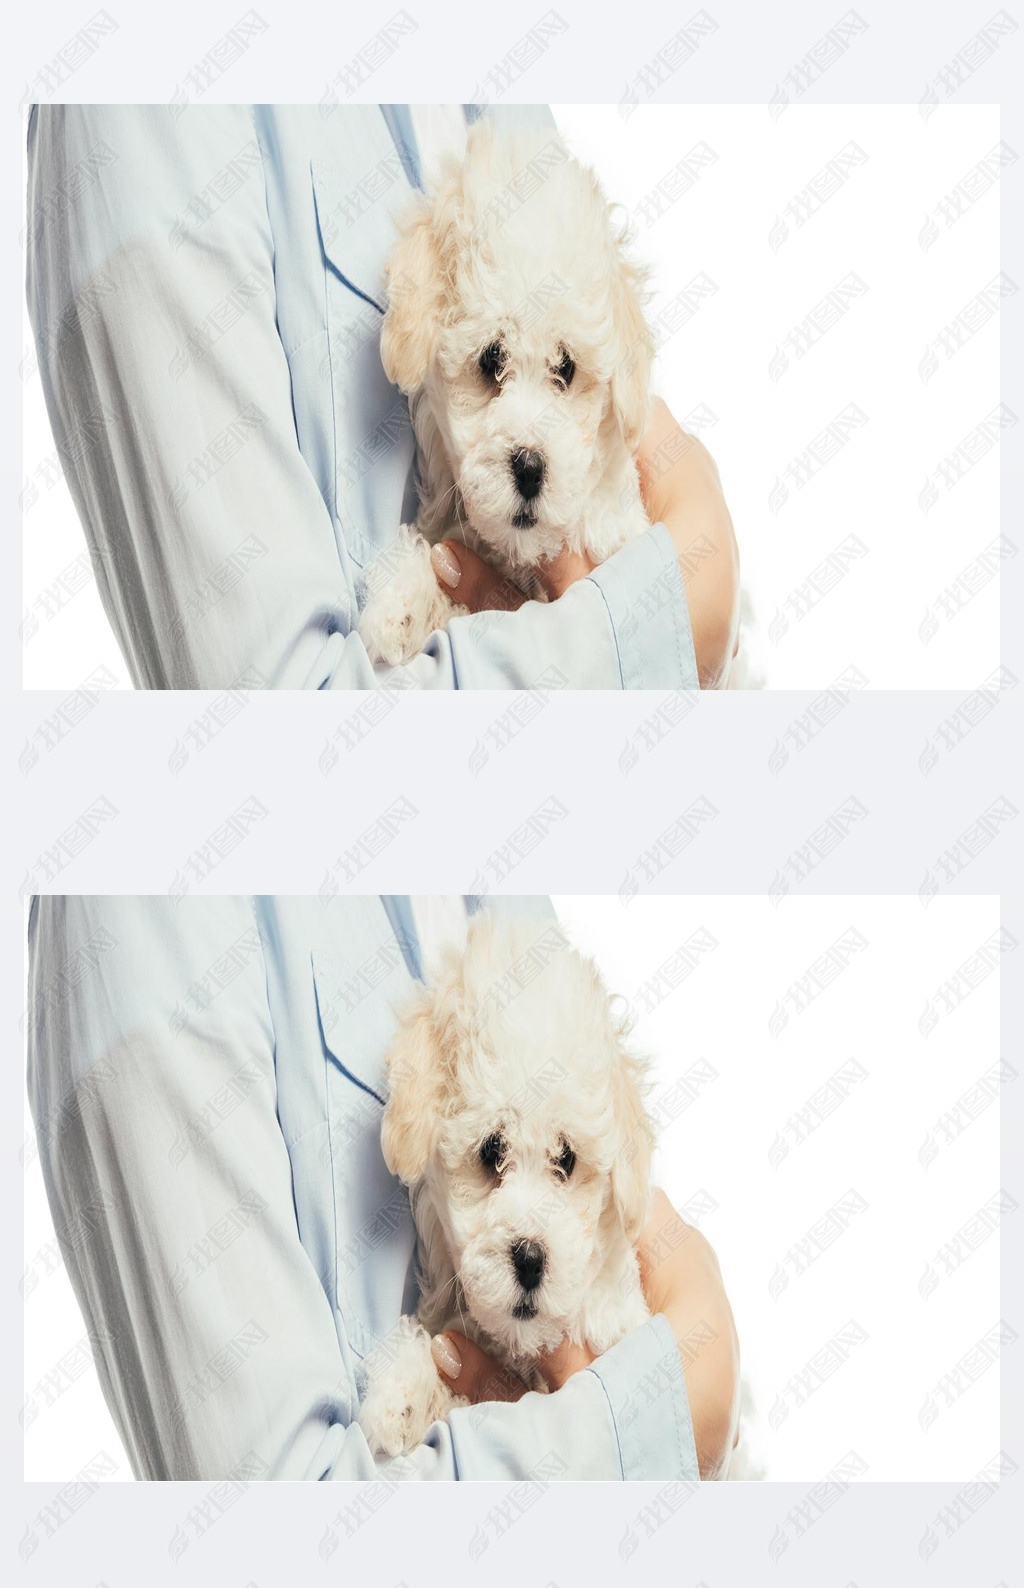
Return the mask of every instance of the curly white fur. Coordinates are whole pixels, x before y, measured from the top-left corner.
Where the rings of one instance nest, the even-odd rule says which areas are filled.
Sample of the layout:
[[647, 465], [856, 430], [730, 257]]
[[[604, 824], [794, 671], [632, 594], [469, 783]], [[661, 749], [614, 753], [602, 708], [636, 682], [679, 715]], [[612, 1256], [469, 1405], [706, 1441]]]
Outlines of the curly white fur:
[[[406, 1014], [389, 1056], [390, 1096], [383, 1119], [382, 1144], [387, 1164], [410, 1188], [418, 1239], [421, 1299], [416, 1320], [406, 1319], [369, 1359], [360, 1423], [373, 1449], [393, 1454], [411, 1450], [453, 1403], [430, 1358], [429, 1337], [453, 1326], [539, 1389], [535, 1360], [566, 1337], [602, 1353], [647, 1318], [635, 1246], [647, 1214], [653, 1132], [643, 1105], [644, 1068], [626, 1045], [623, 1025], [594, 965], [570, 948], [560, 928], [552, 923], [500, 925], [485, 913], [472, 921], [465, 953], [450, 951], [433, 986], [424, 989]], [[525, 1290], [516, 1269], [515, 1247], [526, 1241], [544, 1250], [540, 1284]]]
[[[386, 373], [410, 398], [420, 474], [420, 507], [415, 526], [402, 528], [398, 574], [388, 577], [393, 553], [369, 571], [359, 630], [372, 659], [396, 663], [419, 653], [431, 632], [452, 616], [452, 603], [438, 593], [428, 547], [446, 536], [465, 542], [512, 580], [529, 585], [530, 572], [565, 549], [586, 552], [599, 563], [648, 526], [633, 456], [647, 421], [653, 340], [644, 315], [645, 273], [628, 259], [595, 174], [574, 159], [553, 132], [500, 134], [485, 120], [471, 130], [464, 161], [448, 160], [430, 194], [419, 198], [404, 223], [388, 266], [389, 297], [380, 350]], [[534, 454], [544, 472], [538, 491], [525, 495], [515, 473], [515, 458]]]
[[[432, 985], [423, 988], [405, 1012], [388, 1057], [390, 1093], [382, 1124], [382, 1149], [389, 1168], [409, 1186], [416, 1231], [421, 1300], [415, 1318], [403, 1317], [367, 1360], [359, 1421], [372, 1451], [394, 1457], [416, 1449], [432, 1424], [468, 1401], [454, 1394], [439, 1376], [430, 1351], [431, 1337], [451, 1327], [466, 1335], [537, 1391], [546, 1389], [536, 1361], [565, 1338], [602, 1354], [650, 1316], [641, 1286], [636, 1246], [649, 1209], [653, 1129], [644, 1105], [646, 1068], [626, 1043], [626, 1026], [595, 965], [576, 952], [555, 922], [501, 923], [484, 913], [472, 919], [464, 952], [449, 947]], [[527, 1240], [544, 1249], [540, 1282], [524, 1288], [514, 1249]], [[741, 1438], [723, 1477], [761, 1477]]]

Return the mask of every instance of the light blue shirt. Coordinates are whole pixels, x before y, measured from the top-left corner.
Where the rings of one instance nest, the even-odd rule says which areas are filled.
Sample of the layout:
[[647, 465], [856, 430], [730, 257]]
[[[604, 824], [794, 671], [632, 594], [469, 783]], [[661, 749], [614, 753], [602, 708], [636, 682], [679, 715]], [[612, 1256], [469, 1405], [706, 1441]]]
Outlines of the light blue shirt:
[[[416, 1305], [415, 1236], [406, 1189], [388, 1173], [380, 1148], [380, 1119], [387, 1093], [384, 1062], [399, 1006], [421, 975], [423, 951], [408, 900], [385, 898], [37, 898], [29, 926], [28, 1083], [46, 1188], [61, 1249], [93, 1346], [102, 1388], [137, 1477], [151, 1479], [440, 1477], [478, 1479], [697, 1479], [697, 1460], [679, 1349], [666, 1318], [656, 1315], [552, 1394], [455, 1410], [409, 1459], [376, 1465], [356, 1420], [362, 1358]], [[545, 901], [508, 899], [486, 907], [543, 916]]]
[[[386, 379], [379, 358], [385, 260], [420, 167], [404, 107], [43, 106], [30, 114], [28, 149], [28, 303], [55, 444], [89, 545], [99, 593], [137, 688], [512, 688], [553, 687], [694, 689], [698, 681], [684, 587], [670, 535], [655, 525], [554, 603], [457, 619], [405, 668], [373, 667], [355, 629], [365, 569], [415, 516], [414, 446], [406, 400]], [[489, 112], [503, 120], [548, 118], [547, 111], [510, 107]]]

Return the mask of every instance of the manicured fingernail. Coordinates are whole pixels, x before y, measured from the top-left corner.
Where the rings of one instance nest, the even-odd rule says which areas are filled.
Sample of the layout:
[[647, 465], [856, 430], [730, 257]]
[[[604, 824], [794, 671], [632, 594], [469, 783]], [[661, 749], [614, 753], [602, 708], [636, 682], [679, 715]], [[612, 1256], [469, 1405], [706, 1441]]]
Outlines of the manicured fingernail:
[[461, 579], [462, 571], [456, 556], [449, 546], [443, 542], [434, 545], [431, 549], [431, 562], [436, 575], [445, 585], [452, 589], [457, 587]]
[[432, 1338], [431, 1345], [431, 1352], [436, 1365], [441, 1372], [448, 1378], [453, 1380], [458, 1378], [462, 1365], [461, 1358], [453, 1343], [448, 1336], [441, 1334]]

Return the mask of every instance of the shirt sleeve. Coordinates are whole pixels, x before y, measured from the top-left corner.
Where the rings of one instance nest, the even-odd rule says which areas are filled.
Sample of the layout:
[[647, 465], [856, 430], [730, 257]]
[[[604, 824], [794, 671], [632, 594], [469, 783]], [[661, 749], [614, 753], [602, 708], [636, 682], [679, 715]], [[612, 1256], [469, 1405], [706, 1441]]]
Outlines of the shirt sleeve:
[[582, 1479], [670, 1479], [699, 1481], [695, 1446], [678, 1347], [667, 1319], [658, 1315], [628, 1335], [587, 1370], [574, 1375], [559, 1391], [550, 1395], [531, 1393], [512, 1405], [493, 1402], [452, 1411], [446, 1430], [450, 1440], [458, 1476], [491, 1479], [513, 1476], [521, 1480]]
[[[675, 614], [662, 607], [642, 615], [643, 640], [621, 633], [637, 616], [633, 602], [661, 561], [655, 529], [549, 607], [532, 602], [516, 613], [456, 621], [405, 668], [373, 667], [356, 629], [355, 600], [341, 568], [332, 516], [297, 443], [289, 366], [277, 327], [274, 250], [256, 130], [249, 107], [201, 107], [174, 119], [166, 107], [45, 106], [33, 110], [29, 131], [27, 290], [42, 385], [58, 454], [86, 537], [101, 599], [137, 688], [450, 688], [571, 687], [690, 687], [678, 640], [686, 601], [679, 581]], [[176, 247], [175, 225], [198, 204], [205, 206], [202, 238]], [[252, 173], [224, 201], [217, 186], [243, 159]]]
[[41, 897], [29, 913], [28, 1084], [43, 1174], [58, 1241], [93, 1346], [101, 1387], [137, 1477], [153, 1479], [345, 1479], [390, 1476], [493, 1478], [696, 1476], [685, 1389], [667, 1323], [653, 1319], [553, 1396], [529, 1395], [515, 1405], [492, 1404], [456, 1413], [402, 1464], [376, 1463], [356, 1421], [356, 1390], [343, 1364], [334, 1311], [297, 1230], [289, 1157], [277, 1115], [274, 1045], [262, 944], [251, 900]]
[[313, 1478], [375, 1474], [366, 1442], [346, 1432], [353, 1410], [331, 1306], [297, 1233], [288, 1154], [276, 1115], [274, 1044], [260, 939], [251, 903], [243, 899], [39, 898], [30, 916], [29, 1089], [44, 1180], [62, 1256], [89, 1332], [102, 1389], [137, 1478]]

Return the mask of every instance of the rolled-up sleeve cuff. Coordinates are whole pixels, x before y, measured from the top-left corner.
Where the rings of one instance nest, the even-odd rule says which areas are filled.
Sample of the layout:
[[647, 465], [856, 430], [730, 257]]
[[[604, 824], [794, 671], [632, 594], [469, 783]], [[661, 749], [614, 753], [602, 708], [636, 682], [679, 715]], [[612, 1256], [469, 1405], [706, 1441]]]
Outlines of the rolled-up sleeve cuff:
[[615, 635], [623, 688], [698, 689], [699, 682], [685, 589], [674, 544], [665, 526], [657, 524], [618, 551], [588, 577], [601, 589]]
[[616, 1432], [623, 1479], [679, 1479], [699, 1481], [699, 1471], [689, 1405], [678, 1345], [668, 1320], [659, 1313], [596, 1360], [589, 1370], [599, 1378], [607, 1396]]

